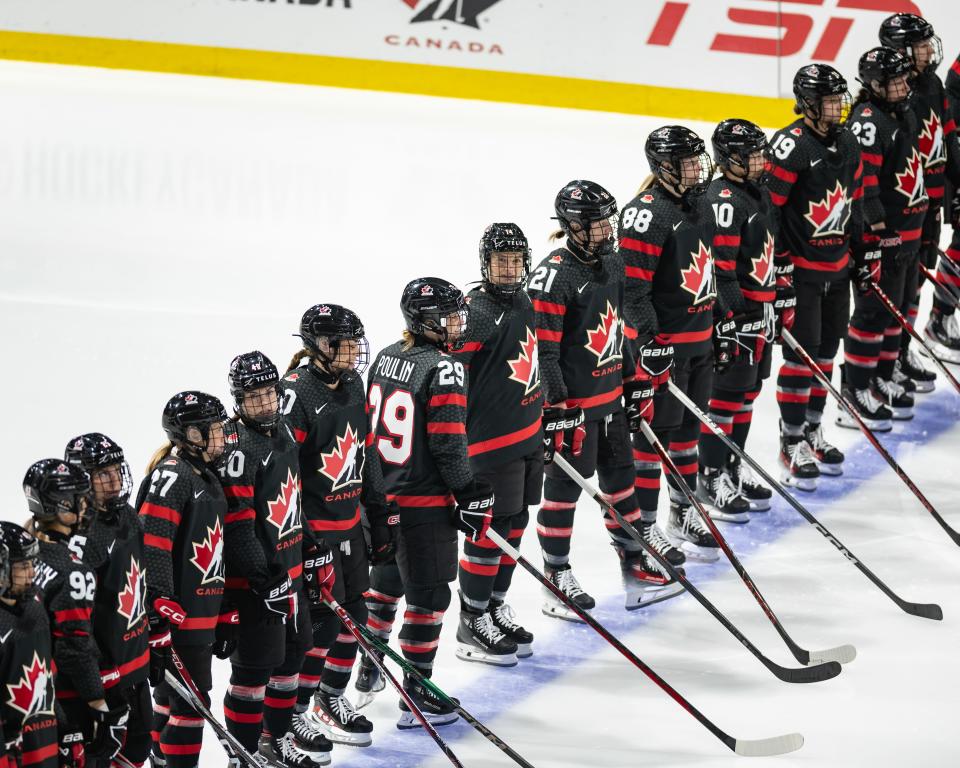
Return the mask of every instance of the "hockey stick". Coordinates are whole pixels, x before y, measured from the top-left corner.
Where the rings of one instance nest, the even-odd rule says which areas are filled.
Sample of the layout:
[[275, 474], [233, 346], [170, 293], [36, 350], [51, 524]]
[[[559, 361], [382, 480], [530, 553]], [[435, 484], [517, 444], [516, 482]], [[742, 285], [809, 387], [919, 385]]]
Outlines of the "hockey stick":
[[831, 533], [805, 507], [734, 441], [676, 385], [671, 380], [668, 385], [672, 394], [688, 409], [719, 439], [732, 451], [750, 466], [808, 522], [812, 524], [841, 554], [858, 568], [862, 573], [903, 610], [909, 614], [934, 620], [943, 620], [942, 608], [936, 604], [921, 604], [905, 600], [894, 592]]
[[800, 647], [788, 634], [747, 571], [735, 554], [693, 491], [689, 488], [675, 464], [647, 422], [640, 421], [641, 431], [660, 458], [666, 469], [678, 480], [676, 484], [700, 515], [729, 561], [796, 659], [803, 664], [814, 662], [836, 661], [842, 664], [852, 661], [857, 656], [854, 646], [846, 645], [814, 652], [810, 652]]
[[554, 462], [578, 485], [599, 504], [642, 549], [660, 565], [670, 576], [683, 585], [686, 590], [766, 667], [780, 680], [792, 683], [802, 683], [817, 682], [833, 678], [841, 672], [842, 668], [839, 663], [831, 661], [820, 664], [798, 668], [786, 668], [769, 659], [707, 598], [691, 583], [681, 571], [675, 568], [652, 547], [643, 538], [633, 525], [626, 521], [618, 511], [604, 499], [599, 490], [593, 486], [569, 464], [558, 452], [554, 457]]
[[424, 676], [419, 670], [363, 625], [356, 626], [375, 649], [388, 656], [407, 673], [413, 676], [421, 683], [449, 705], [471, 726], [519, 765], [528, 768], [534, 768], [532, 765], [468, 711], [456, 700], [449, 696], [434, 683], [431, 679]]
[[445, 742], [415, 703], [407, 692], [386, 666], [384, 662], [373, 653], [370, 645], [346, 611], [335, 599], [327, 589], [322, 587], [321, 594], [324, 601], [338, 617], [342, 623], [355, 638], [368, 657], [397, 691], [407, 706], [452, 764], [461, 768], [465, 768], [452, 750]]
[[211, 726], [228, 757], [230, 766], [244, 765], [248, 768], [262, 768], [261, 764], [246, 750], [236, 737], [232, 734], [218, 721], [204, 701], [203, 697], [175, 649], [170, 645], [170, 659], [176, 672], [169, 668], [165, 669], [165, 679], [174, 691], [192, 707]]
[[939, 359], [923, 337], [913, 328], [898, 308], [876, 282], [870, 282], [870, 287], [897, 322], [914, 340], [924, 348], [933, 362], [954, 387], [956, 391], [960, 394], [960, 383], [949, 370], [943, 362]]
[[486, 536], [509, 557], [514, 560], [561, 602], [576, 614], [610, 644], [731, 750], [742, 756], [772, 756], [795, 751], [803, 745], [803, 736], [797, 733], [756, 740], [737, 739], [724, 732], [695, 707], [585, 610], [581, 608], [523, 556], [499, 534], [492, 528], [487, 531]]
[[790, 331], [784, 328], [781, 334], [782, 339], [789, 345], [838, 403], [854, 420], [868, 440], [921, 503], [956, 544], [960, 547], [960, 533], [950, 526], [881, 443], [856, 411], [836, 389], [829, 378], [801, 345], [797, 341]]

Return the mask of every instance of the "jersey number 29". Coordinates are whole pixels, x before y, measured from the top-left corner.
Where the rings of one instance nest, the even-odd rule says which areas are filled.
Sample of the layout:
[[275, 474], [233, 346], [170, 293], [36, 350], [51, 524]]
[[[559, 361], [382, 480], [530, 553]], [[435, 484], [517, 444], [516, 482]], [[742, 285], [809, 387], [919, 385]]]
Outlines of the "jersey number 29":
[[403, 465], [410, 459], [412, 452], [415, 400], [410, 392], [398, 389], [393, 391], [384, 399], [380, 384], [373, 384], [370, 388], [368, 399], [369, 406], [372, 412], [372, 422], [371, 427], [377, 435], [376, 446], [383, 460], [393, 465]]

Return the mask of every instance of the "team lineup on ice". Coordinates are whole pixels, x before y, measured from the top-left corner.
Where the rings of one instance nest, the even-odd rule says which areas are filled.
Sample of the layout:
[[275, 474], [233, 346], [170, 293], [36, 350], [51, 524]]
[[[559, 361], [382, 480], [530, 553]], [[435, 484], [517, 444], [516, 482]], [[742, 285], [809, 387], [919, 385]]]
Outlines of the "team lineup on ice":
[[[439, 99], [6, 63], [0, 66], [0, 91], [25, 124], [15, 128], [0, 197], [11, 216], [4, 244], [19, 262], [5, 269], [3, 357], [29, 375], [11, 385], [20, 444], [3, 458], [23, 476], [23, 498], [7, 478], [0, 532], [0, 768], [435, 766], [726, 765], [749, 757], [762, 764], [950, 766], [959, 759], [952, 729], [959, 523], [951, 497], [960, 374], [960, 55], [940, 79], [943, 48], [930, 20], [899, 12], [881, 22], [878, 46], [862, 54], [854, 79], [821, 61], [802, 65], [793, 76], [794, 113], [773, 130], [737, 116], [712, 124], [475, 103], [467, 107]], [[27, 420], [41, 399], [61, 399], [51, 423]], [[429, 13], [463, 23], [464, 3], [438, 3]], [[65, 140], [52, 104], [71, 107], [71, 139]], [[229, 166], [236, 197], [211, 181]], [[265, 134], [275, 141], [258, 160], [248, 155]], [[389, 141], [373, 117], [390, 111]]]

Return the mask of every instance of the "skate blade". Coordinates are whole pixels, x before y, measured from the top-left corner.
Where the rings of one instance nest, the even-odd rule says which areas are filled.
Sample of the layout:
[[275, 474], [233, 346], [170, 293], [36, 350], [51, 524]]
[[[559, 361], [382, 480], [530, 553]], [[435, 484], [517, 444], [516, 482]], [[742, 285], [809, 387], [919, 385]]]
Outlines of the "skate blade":
[[516, 655], [518, 659], [530, 658], [533, 654], [532, 643], [525, 643], [523, 644], [518, 644], [518, 647]]
[[[453, 723], [459, 719], [459, 715], [454, 712], [443, 715], [434, 714], [423, 712], [425, 718], [433, 727], [442, 727]], [[408, 711], [403, 711], [396, 724], [397, 729], [408, 730], [422, 728], [422, 725], [413, 713]]]
[[688, 560], [697, 562], [706, 563], [716, 562], [719, 558], [719, 549], [715, 547], [703, 547], [674, 535], [675, 544], [686, 556]]
[[761, 513], [768, 512], [771, 507], [771, 503], [770, 499], [748, 499], [750, 506], [750, 513]]
[[[960, 351], [951, 350], [935, 340], [926, 337], [926, 342], [933, 351], [936, 358], [945, 363], [960, 364]], [[925, 346], [919, 345], [919, 352], [927, 357], [931, 357]]]
[[916, 394], [928, 394], [936, 390], [936, 381], [921, 381], [913, 378]]
[[827, 476], [834, 477], [841, 476], [843, 472], [842, 464], [832, 464], [816, 461], [818, 467], [822, 476]]
[[[321, 709], [314, 707], [309, 716], [310, 721], [320, 729], [329, 741], [339, 744], [358, 747], [367, 747], [372, 745], [372, 733], [351, 733], [338, 728]], [[315, 754], [312, 750], [301, 747], [302, 751]]]
[[673, 582], [668, 584], [639, 590], [632, 590], [628, 592], [625, 598], [625, 610], [632, 611], [669, 599], [678, 595], [684, 591], [683, 585], [678, 582]]
[[460, 659], [468, 662], [483, 663], [490, 665], [502, 667], [511, 667], [516, 666], [518, 662], [516, 653], [504, 654], [488, 654], [469, 645], [464, 643], [458, 643], [454, 654]]
[[[863, 418], [864, 424], [873, 432], [888, 432], [892, 430], [892, 423], [888, 420], [878, 420]], [[836, 418], [836, 424], [841, 427], [855, 430], [859, 429], [858, 423], [851, 418], [844, 412]]]
[[780, 480], [782, 485], [806, 492], [814, 492], [817, 488], [817, 478], [799, 478], [794, 476], [785, 470], [781, 475]]
[[375, 700], [376, 694], [384, 689], [381, 688], [367, 692], [358, 692], [354, 704], [355, 708], [359, 710], [367, 706]]
[[577, 614], [560, 603], [544, 602], [541, 608], [541, 612], [546, 616], [566, 621], [578, 623], [586, 623]]
[[895, 409], [891, 409], [893, 418], [896, 421], [908, 421], [914, 419], [914, 412], [913, 408], [899, 408]]

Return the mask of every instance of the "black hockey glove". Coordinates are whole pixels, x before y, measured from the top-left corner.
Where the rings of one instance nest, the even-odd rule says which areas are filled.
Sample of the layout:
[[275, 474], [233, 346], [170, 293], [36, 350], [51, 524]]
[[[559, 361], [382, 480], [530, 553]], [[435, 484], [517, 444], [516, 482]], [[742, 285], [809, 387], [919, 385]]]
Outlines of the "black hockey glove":
[[628, 422], [628, 427], [631, 432], [640, 432], [642, 422], [652, 423], [654, 415], [654, 406], [653, 399], [655, 392], [652, 380], [647, 378], [624, 381], [623, 388], [626, 415]]
[[389, 502], [386, 507], [380, 505], [370, 504], [366, 505], [367, 518], [370, 523], [370, 541], [368, 554], [371, 565], [379, 565], [387, 563], [394, 559], [399, 533], [399, 508], [395, 502]]
[[775, 273], [776, 279], [774, 308], [776, 321], [775, 330], [775, 337], [779, 341], [783, 329], [791, 330], [794, 323], [797, 299], [793, 279], [794, 266], [788, 254], [781, 254], [775, 257]]
[[542, 419], [544, 438], [544, 464], [551, 464], [555, 452], [568, 448], [573, 456], [579, 456], [582, 450], [582, 445], [586, 435], [583, 410], [579, 407], [571, 408], [565, 408], [558, 406], [547, 406], [544, 410]]
[[[889, 250], [894, 247], [899, 250], [900, 240], [899, 234], [886, 238], [876, 234], [865, 232], [862, 238], [863, 242], [854, 246], [853, 254], [856, 271], [854, 278], [854, 284], [857, 291], [863, 297], [871, 292], [871, 283], [879, 283], [882, 275], [882, 264], [884, 255], [890, 255]], [[886, 242], [886, 253], [884, 246]]]
[[488, 481], [475, 478], [471, 483], [454, 493], [457, 504], [457, 512], [454, 524], [475, 542], [485, 537], [491, 523], [494, 506], [494, 493], [492, 487]]
[[649, 377], [654, 388], [658, 391], [668, 381], [674, 358], [674, 348], [672, 344], [659, 342], [655, 336], [639, 347], [637, 357], [637, 368]]
[[[80, 727], [59, 723], [58, 747], [59, 759], [58, 764], [60, 768], [85, 768], [86, 759], [84, 735]], [[12, 753], [9, 768], [16, 768], [20, 763]]]
[[90, 708], [94, 725], [94, 733], [86, 752], [92, 758], [109, 762], [115, 757], [125, 743], [129, 716], [129, 706], [125, 704], [120, 704], [108, 710]]
[[715, 322], [713, 335], [714, 357], [714, 370], [717, 374], [727, 370], [737, 357], [739, 350], [737, 342], [737, 320], [731, 315]]
[[239, 626], [239, 615], [237, 610], [225, 602], [221, 607], [216, 628], [212, 649], [214, 656], [220, 659], [228, 659], [238, 646]]
[[286, 571], [280, 565], [272, 565], [266, 581], [257, 587], [253, 587], [253, 592], [261, 598], [265, 611], [265, 619], [267, 624], [283, 624], [294, 615], [296, 595], [293, 589], [292, 581]]
[[333, 553], [329, 545], [322, 539], [317, 539], [314, 545], [309, 547], [304, 553], [304, 580], [306, 584], [308, 599], [311, 605], [317, 606], [323, 605], [322, 590], [332, 591], [336, 578]]

